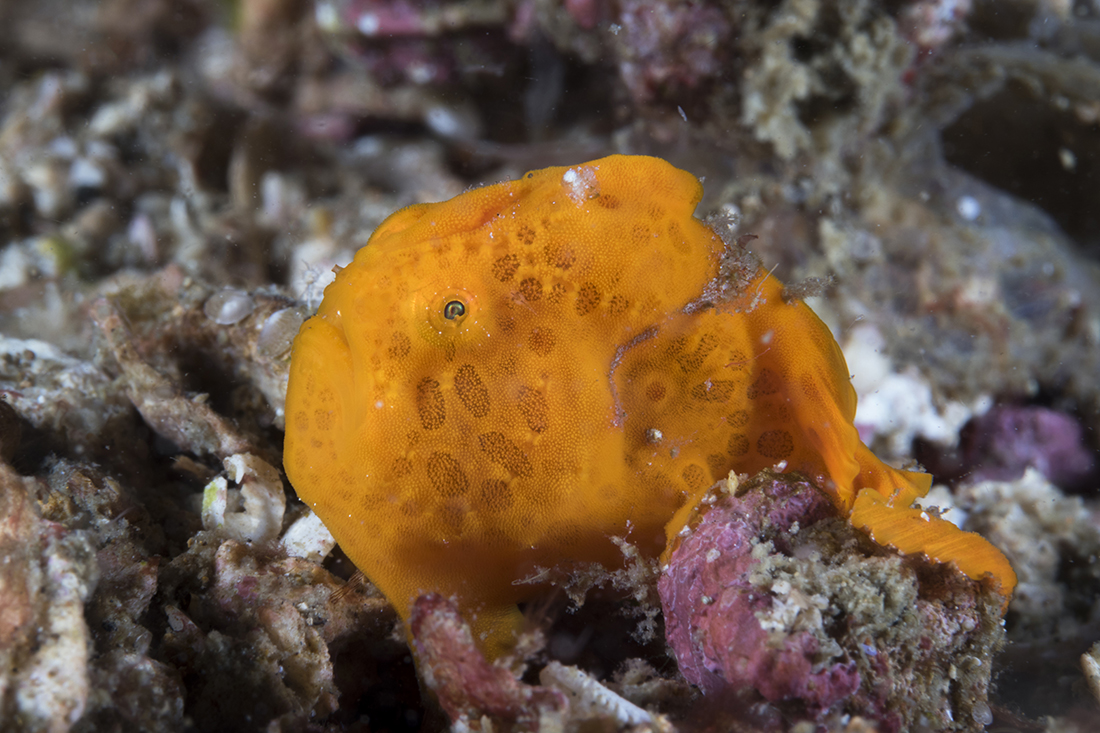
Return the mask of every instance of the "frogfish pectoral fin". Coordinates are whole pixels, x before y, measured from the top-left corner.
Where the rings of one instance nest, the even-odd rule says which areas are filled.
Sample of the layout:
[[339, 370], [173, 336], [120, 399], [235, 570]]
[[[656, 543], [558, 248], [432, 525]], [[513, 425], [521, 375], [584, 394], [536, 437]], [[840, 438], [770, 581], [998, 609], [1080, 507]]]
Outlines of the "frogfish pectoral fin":
[[923, 553], [932, 560], [942, 563], [954, 563], [959, 570], [974, 580], [990, 579], [996, 591], [1004, 597], [1004, 607], [1008, 603], [1017, 582], [1016, 575], [1004, 554], [979, 534], [961, 530], [953, 524], [918, 508], [891, 504], [889, 500], [875, 489], [863, 489], [857, 495], [850, 517], [851, 524], [869, 534], [876, 543], [892, 547], [905, 554]]

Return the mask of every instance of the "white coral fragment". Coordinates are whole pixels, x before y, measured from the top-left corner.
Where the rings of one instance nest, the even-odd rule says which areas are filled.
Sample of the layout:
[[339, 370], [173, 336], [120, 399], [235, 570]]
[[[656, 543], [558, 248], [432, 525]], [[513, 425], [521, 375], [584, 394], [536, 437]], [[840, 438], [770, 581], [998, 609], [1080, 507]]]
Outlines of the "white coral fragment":
[[[1086, 557], [1096, 554], [1100, 544], [1100, 533], [1095, 526], [1088, 508], [1080, 496], [1067, 496], [1034, 468], [1028, 467], [1021, 478], [1011, 481], [985, 481], [958, 489], [956, 499], [971, 511], [967, 529], [980, 532], [1005, 553], [1017, 574], [1018, 582], [1011, 604], [1019, 624], [1044, 624], [1059, 617], [1059, 610], [1066, 607], [1067, 586], [1059, 574], [1065, 560], [1062, 548], [1071, 547]], [[1058, 622], [1061, 634], [1081, 633], [1067, 617]], [[1100, 599], [1091, 599], [1093, 616], [1100, 611]]]
[[240, 489], [230, 489], [225, 477], [218, 476], [203, 489], [202, 518], [204, 529], [218, 530], [228, 538], [243, 542], [267, 542], [275, 539], [280, 532], [285, 508], [285, 497], [279, 472], [260, 458], [247, 452], [227, 457], [223, 464], [233, 483], [239, 485]]
[[673, 730], [671, 724], [662, 716], [651, 713], [625, 699], [579, 669], [552, 661], [540, 672], [540, 681], [542, 685], [565, 693], [570, 701], [570, 709], [574, 716], [613, 719], [620, 727], [647, 726], [648, 730], [662, 733]]
[[316, 514], [311, 511], [304, 516], [295, 521], [288, 529], [281, 540], [281, 544], [289, 556], [307, 559], [318, 563], [322, 561], [335, 546], [336, 542], [332, 535]]
[[852, 384], [858, 395], [855, 424], [864, 443], [869, 444], [878, 437], [884, 440], [892, 456], [908, 455], [914, 438], [919, 437], [942, 446], [953, 446], [957, 443], [960, 429], [973, 416], [983, 414], [993, 404], [989, 396], [981, 396], [970, 404], [950, 400], [939, 402], [934, 398], [929, 381], [914, 368], [898, 373], [894, 371], [892, 363], [884, 353], [885, 341], [878, 329], [871, 325], [859, 325], [852, 328], [842, 347], [852, 375]]
[[928, 510], [935, 510], [936, 515], [960, 528], [965, 527], [969, 514], [967, 510], [959, 505], [950, 489], [943, 485], [934, 485], [928, 494], [915, 500], [916, 506]]
[[1089, 690], [1098, 703], [1100, 700], [1100, 641], [1091, 647], [1086, 653], [1081, 656], [1081, 663], [1087, 686]]
[[40, 588], [42, 609], [48, 609], [37, 628], [37, 649], [12, 676], [13, 688], [8, 694], [12, 695], [16, 716], [25, 726], [22, 730], [66, 731], [81, 718], [86, 709], [91, 691], [88, 656], [92, 647], [89, 630], [84, 620], [84, 605], [92, 593], [98, 578], [91, 543], [85, 533], [73, 533], [66, 539], [50, 542], [43, 555], [45, 562], [45, 581]]

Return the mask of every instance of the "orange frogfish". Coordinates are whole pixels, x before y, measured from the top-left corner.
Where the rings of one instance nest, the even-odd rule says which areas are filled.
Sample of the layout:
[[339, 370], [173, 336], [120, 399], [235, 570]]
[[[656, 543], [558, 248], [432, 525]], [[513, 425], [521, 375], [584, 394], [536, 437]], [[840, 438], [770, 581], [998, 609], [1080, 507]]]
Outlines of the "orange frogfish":
[[616, 155], [581, 165], [529, 172], [520, 179], [473, 190], [446, 202], [411, 206], [391, 215], [326, 290], [318, 313], [304, 324], [294, 344], [286, 406], [285, 471], [299, 495], [322, 519], [346, 553], [407, 620], [415, 597], [430, 591], [453, 597], [490, 656], [508, 651], [521, 618], [516, 603], [530, 596], [533, 586], [516, 583], [541, 568], [576, 562], [622, 563], [612, 537], [624, 537], [655, 557], [683, 525], [696, 498], [732, 470], [748, 474], [769, 467], [804, 473], [826, 491], [840, 510], [881, 544], [951, 563], [973, 579], [988, 577], [1007, 599], [1016, 578], [1005, 557], [984, 539], [910, 505], [930, 487], [931, 476], [889, 468], [862, 444], [853, 425], [856, 399], [842, 353], [830, 332], [805, 303], [783, 298], [783, 286], [736, 243], [725, 241], [692, 214], [703, 193], [698, 179], [658, 158]]

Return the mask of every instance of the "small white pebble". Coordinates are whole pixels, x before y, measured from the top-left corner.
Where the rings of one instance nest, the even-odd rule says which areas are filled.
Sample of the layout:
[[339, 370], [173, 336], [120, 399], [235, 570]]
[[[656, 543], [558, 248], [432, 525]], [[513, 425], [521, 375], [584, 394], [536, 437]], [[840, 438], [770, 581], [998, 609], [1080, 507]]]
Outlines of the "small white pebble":
[[956, 203], [956, 208], [959, 215], [966, 221], [975, 221], [981, 214], [981, 205], [973, 196], [961, 196]]
[[376, 15], [364, 12], [357, 18], [356, 25], [357, 30], [364, 35], [368, 36], [372, 36], [376, 34], [380, 27], [380, 22]]
[[267, 358], [275, 358], [287, 352], [305, 319], [304, 315], [296, 306], [279, 310], [269, 316], [263, 325], [256, 346], [257, 355]]
[[1063, 168], [1067, 171], [1074, 171], [1076, 167], [1076, 157], [1073, 152], [1066, 148], [1060, 148], [1058, 152], [1059, 160]]
[[319, 2], [315, 7], [315, 21], [318, 27], [323, 30], [329, 32], [333, 32], [339, 29], [340, 20], [338, 12], [331, 2]]
[[467, 109], [452, 105], [439, 104], [430, 106], [424, 113], [425, 124], [434, 132], [443, 138], [457, 140], [471, 140], [477, 138], [480, 133], [480, 123], [472, 109]]
[[415, 63], [406, 67], [406, 72], [409, 78], [413, 83], [423, 85], [431, 81], [432, 77], [432, 70], [427, 64]]
[[69, 179], [72, 186], [93, 189], [101, 189], [106, 181], [106, 175], [102, 168], [94, 162], [82, 157], [74, 159], [70, 167]]
[[977, 725], [983, 728], [989, 725], [993, 722], [993, 715], [989, 705], [982, 701], [977, 701], [972, 708], [972, 718]]
[[254, 311], [255, 303], [247, 292], [234, 288], [227, 287], [214, 294], [204, 303], [203, 310], [205, 315], [219, 325], [230, 325], [240, 322]]

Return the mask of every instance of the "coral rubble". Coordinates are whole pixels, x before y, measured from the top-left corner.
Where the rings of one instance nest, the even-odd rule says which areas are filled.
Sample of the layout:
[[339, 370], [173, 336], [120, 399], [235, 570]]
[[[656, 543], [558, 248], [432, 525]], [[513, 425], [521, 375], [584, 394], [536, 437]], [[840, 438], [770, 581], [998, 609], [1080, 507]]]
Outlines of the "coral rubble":
[[670, 557], [659, 583], [669, 644], [685, 677], [709, 694], [758, 695], [789, 717], [823, 723], [838, 715], [859, 715], [888, 731], [909, 730], [922, 721], [938, 730], [980, 730], [991, 720], [988, 696], [991, 668], [981, 662], [1003, 644], [999, 601], [989, 589], [917, 558], [902, 559], [873, 547], [839, 517], [828, 497], [808, 483], [788, 476], [764, 473], [740, 485], [736, 478], [715, 488], [717, 499], [690, 527]]
[[[1100, 12], [1094, 2], [1055, 0], [566, 0], [472, 0], [456, 3], [342, 0], [52, 0], [0, 3], [0, 652], [0, 729], [18, 731], [445, 730], [451, 721], [424, 689], [392, 608], [355, 571], [279, 475], [289, 342], [332, 278], [391, 211], [536, 169], [621, 153], [653, 153], [707, 180], [699, 217], [714, 214], [785, 282], [830, 283], [804, 291], [842, 344], [864, 405], [858, 427], [877, 453], [904, 467], [917, 457], [941, 482], [924, 506], [987, 536], [1012, 559], [1021, 586], [1005, 617], [1005, 647], [983, 590], [955, 574], [875, 547], [822, 506], [812, 485], [771, 476], [747, 480], [697, 523], [659, 583], [677, 598], [663, 617], [654, 599], [660, 573], [620, 537], [626, 568], [559, 567], [538, 578], [578, 602], [549, 597], [525, 609], [532, 626], [521, 675], [467, 658], [461, 627], [438, 599], [420, 644], [435, 644], [439, 695], [471, 730], [548, 721], [590, 729], [762, 730], [979, 729], [987, 722], [1020, 730], [1087, 731], [1095, 727], [1100, 583], [1100, 297], [1097, 165], [1100, 160]], [[728, 588], [705, 591], [708, 569], [728, 574]], [[795, 519], [774, 497], [785, 496], [817, 520]], [[510, 694], [497, 709], [470, 693]]]

